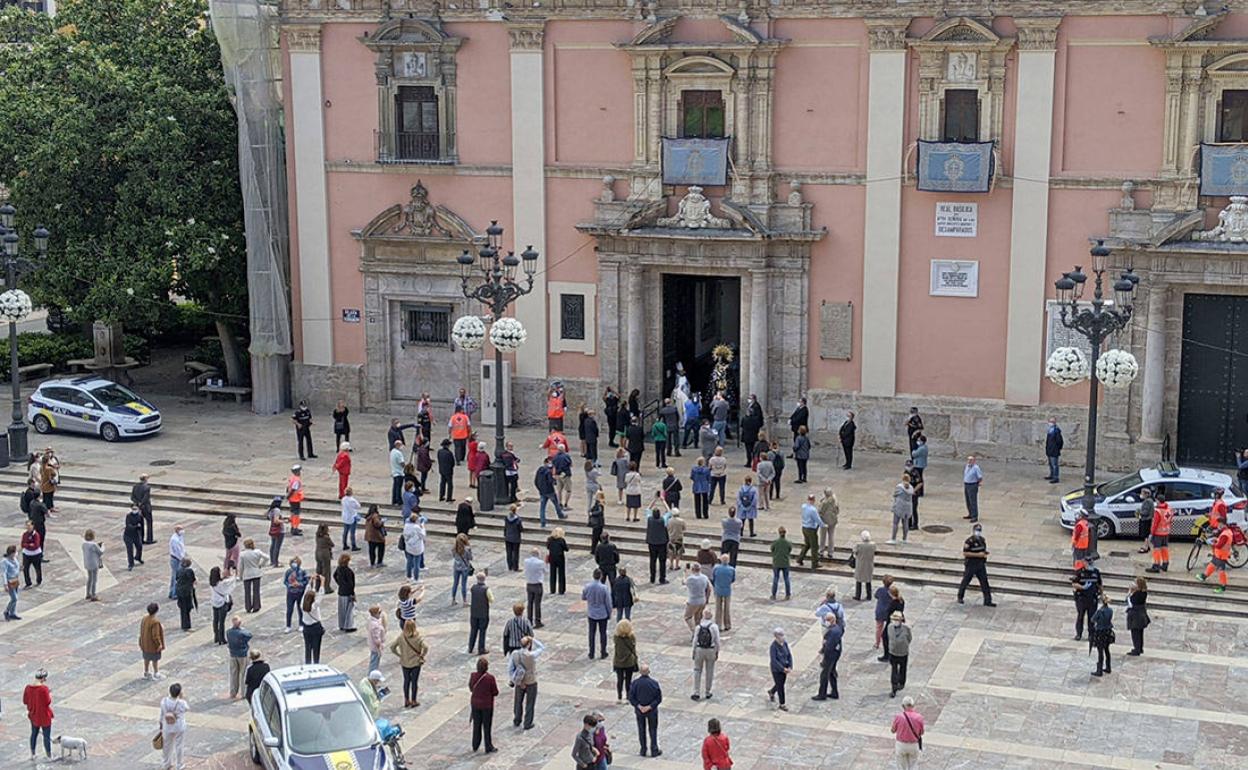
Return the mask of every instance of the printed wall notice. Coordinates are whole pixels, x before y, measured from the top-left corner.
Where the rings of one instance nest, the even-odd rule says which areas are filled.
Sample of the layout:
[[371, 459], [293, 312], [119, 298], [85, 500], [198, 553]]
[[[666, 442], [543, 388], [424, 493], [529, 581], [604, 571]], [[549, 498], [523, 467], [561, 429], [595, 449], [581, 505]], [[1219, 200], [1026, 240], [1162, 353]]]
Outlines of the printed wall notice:
[[978, 204], [974, 203], [950, 202], [936, 202], [935, 235], [941, 237], [977, 237], [977, 212]]
[[931, 260], [930, 296], [978, 297], [978, 261], [943, 260]]

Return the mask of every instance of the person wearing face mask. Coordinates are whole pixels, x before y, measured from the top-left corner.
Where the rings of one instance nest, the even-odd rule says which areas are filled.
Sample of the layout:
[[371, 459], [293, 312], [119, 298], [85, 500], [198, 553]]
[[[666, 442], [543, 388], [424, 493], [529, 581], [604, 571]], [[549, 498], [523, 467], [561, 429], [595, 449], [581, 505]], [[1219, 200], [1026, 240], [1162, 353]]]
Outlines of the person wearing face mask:
[[984, 606], [991, 607], [997, 606], [992, 599], [986, 568], [986, 561], [989, 554], [981, 525], [975, 524], [972, 530], [972, 534], [965, 540], [962, 553], [964, 560], [964, 573], [958, 591], [958, 604], [964, 603], [964, 596], [972, 578], [976, 579], [983, 594]]

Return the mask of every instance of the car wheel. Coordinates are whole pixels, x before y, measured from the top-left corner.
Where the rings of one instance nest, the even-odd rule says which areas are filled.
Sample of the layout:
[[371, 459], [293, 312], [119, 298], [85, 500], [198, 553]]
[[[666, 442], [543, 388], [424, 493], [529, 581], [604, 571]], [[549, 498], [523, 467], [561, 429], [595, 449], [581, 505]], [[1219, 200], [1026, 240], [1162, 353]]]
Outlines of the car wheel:
[[112, 423], [104, 423], [100, 429], [100, 435], [103, 437], [105, 441], [114, 442], [118, 440], [119, 436], [119, 431]]
[[1110, 538], [1116, 534], [1113, 526], [1107, 517], [1102, 516], [1096, 520], [1096, 536], [1098, 540]]
[[251, 758], [254, 763], [258, 765], [263, 765], [263, 760], [256, 742], [256, 737], [253, 730], [249, 729], [249, 745]]
[[52, 430], [52, 426], [50, 420], [44, 415], [40, 414], [35, 417], [33, 421], [33, 425], [36, 432], [42, 434], [49, 434]]

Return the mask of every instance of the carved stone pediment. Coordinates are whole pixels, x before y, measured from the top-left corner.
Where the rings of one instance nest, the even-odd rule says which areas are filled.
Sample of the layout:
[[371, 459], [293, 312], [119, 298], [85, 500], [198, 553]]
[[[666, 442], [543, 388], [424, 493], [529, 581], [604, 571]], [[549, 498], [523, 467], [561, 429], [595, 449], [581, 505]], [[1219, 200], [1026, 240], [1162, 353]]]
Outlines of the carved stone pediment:
[[378, 240], [397, 241], [410, 240], [450, 242], [464, 247], [484, 241], [484, 235], [475, 231], [462, 217], [444, 206], [432, 204], [428, 198], [428, 191], [419, 180], [411, 189], [409, 200], [404, 203], [397, 203], [381, 212], [363, 228], [352, 232], [353, 237], [359, 240]]
[[382, 23], [372, 34], [360, 38], [361, 42], [375, 52], [388, 47], [419, 47], [440, 46], [448, 44], [458, 47], [462, 39], [449, 36], [442, 30], [440, 20], [429, 20], [410, 18], [398, 18]]
[[967, 17], [956, 17], [937, 24], [926, 34], [918, 38], [915, 42], [954, 43], [965, 43], [994, 45], [1003, 41], [1002, 37], [998, 35], [988, 26], [974, 19]]
[[1225, 9], [1213, 14], [1204, 13], [1203, 9], [1192, 15], [1189, 24], [1181, 30], [1170, 35], [1158, 36], [1149, 39], [1155, 44], [1159, 45], [1189, 42], [1207, 41], [1230, 12]]
[[[641, 47], [686, 47], [692, 50], [706, 50], [708, 43], [687, 43], [671, 38], [681, 16], [672, 16], [655, 20], [639, 31], [626, 43], [619, 44], [621, 48], [627, 49]], [[731, 37], [731, 41], [724, 43], [711, 43], [708, 47], [720, 47], [780, 45], [787, 41], [765, 38], [738, 17], [722, 15], [717, 17]]]

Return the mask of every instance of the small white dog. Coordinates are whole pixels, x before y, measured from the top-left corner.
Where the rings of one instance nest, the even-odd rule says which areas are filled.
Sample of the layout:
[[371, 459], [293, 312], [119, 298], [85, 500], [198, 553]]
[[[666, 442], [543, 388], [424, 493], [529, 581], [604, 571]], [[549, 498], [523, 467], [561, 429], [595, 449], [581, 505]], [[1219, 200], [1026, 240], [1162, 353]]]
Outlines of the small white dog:
[[86, 739], [68, 736], [57, 736], [52, 742], [60, 746], [61, 750], [61, 759], [64, 760], [67, 755], [72, 756], [76, 753], [80, 759], [86, 760], [87, 756], [87, 749], [88, 745]]

